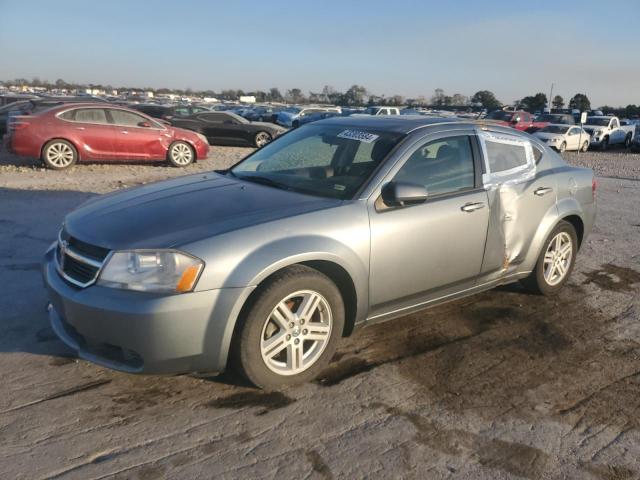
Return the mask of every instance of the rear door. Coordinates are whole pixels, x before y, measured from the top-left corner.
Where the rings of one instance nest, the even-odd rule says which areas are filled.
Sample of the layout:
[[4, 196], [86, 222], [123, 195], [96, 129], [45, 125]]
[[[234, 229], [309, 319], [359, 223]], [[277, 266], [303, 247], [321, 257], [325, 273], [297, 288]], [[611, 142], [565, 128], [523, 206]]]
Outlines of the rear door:
[[75, 138], [79, 148], [81, 158], [98, 160], [113, 159], [117, 159], [117, 149], [115, 139], [115, 132], [113, 126], [109, 123], [105, 108], [96, 108], [88, 107], [69, 110], [59, 115], [60, 119], [68, 122], [67, 126], [71, 131], [72, 138]]
[[487, 281], [506, 276], [515, 271], [527, 254], [531, 243], [540, 225], [547, 213], [556, 209], [556, 177], [551, 169], [538, 170], [538, 166], [544, 152], [524, 137], [500, 132], [483, 131], [479, 133], [485, 159], [485, 173], [483, 180], [488, 193], [491, 210], [486, 249], [482, 267], [482, 281]]
[[165, 158], [171, 135], [168, 130], [158, 123], [148, 118], [133, 112], [126, 110], [111, 108], [107, 110], [115, 132], [115, 143], [117, 150], [117, 159], [128, 160], [144, 160], [149, 159], [160, 160]]

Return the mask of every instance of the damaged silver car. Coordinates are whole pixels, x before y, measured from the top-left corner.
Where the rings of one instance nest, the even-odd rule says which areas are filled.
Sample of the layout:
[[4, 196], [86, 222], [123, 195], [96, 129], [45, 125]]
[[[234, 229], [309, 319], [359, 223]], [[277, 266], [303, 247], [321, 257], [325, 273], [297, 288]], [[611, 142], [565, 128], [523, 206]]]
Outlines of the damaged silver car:
[[340, 338], [351, 335], [358, 327], [399, 317], [428, 307], [519, 280], [527, 289], [542, 294], [555, 294], [569, 278], [580, 247], [594, 225], [596, 186], [592, 170], [568, 166], [559, 155], [535, 138], [512, 129], [457, 120], [420, 117], [344, 117], [321, 121], [293, 130], [253, 153], [230, 170], [183, 177], [94, 198], [67, 216], [59, 236], [46, 253], [42, 271], [50, 295], [50, 321], [57, 335], [84, 359], [129, 373], [220, 372], [232, 366], [257, 386], [269, 388], [312, 380], [329, 364]]

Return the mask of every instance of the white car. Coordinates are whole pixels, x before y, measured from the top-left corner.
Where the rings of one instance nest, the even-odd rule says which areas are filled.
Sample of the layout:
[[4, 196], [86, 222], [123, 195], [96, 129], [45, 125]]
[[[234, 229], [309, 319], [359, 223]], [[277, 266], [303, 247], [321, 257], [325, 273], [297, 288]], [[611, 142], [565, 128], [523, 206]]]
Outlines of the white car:
[[634, 125], [629, 125], [621, 126], [618, 117], [612, 116], [592, 116], [587, 118], [587, 122], [583, 127], [592, 137], [591, 146], [599, 146], [602, 150], [606, 150], [611, 145], [619, 144], [629, 148], [634, 138], [636, 129]]
[[542, 140], [551, 147], [561, 152], [569, 150], [575, 151], [579, 150], [584, 152], [588, 150], [591, 140], [590, 135], [579, 126], [575, 126], [562, 124], [551, 124], [533, 133], [534, 136]]

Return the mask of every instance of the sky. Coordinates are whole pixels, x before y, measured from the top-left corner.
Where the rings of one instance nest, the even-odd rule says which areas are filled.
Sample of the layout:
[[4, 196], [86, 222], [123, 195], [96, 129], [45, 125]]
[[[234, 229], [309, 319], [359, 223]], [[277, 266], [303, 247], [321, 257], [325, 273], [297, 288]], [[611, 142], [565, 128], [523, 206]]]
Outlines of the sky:
[[102, 2], [66, 0], [0, 0], [0, 79], [30, 78], [122, 86], [185, 88], [220, 91], [224, 89], [260, 90], [301, 88], [304, 92], [321, 90], [325, 84], [342, 91], [357, 83], [376, 95], [431, 96], [435, 88], [443, 88], [446, 94], [460, 93], [469, 96], [479, 90], [492, 90], [504, 104], [538, 92], [560, 94], [567, 100], [577, 92], [587, 93], [594, 106], [640, 104], [639, 0], [594, 1], [446, 0], [321, 0], [208, 0], [153, 1], [113, 0]]

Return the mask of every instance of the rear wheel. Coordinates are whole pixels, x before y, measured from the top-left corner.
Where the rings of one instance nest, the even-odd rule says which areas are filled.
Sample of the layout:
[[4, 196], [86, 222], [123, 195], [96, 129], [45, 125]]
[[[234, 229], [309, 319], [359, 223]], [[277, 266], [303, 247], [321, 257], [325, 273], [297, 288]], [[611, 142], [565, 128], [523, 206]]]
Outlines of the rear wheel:
[[172, 144], [168, 150], [167, 157], [172, 166], [177, 167], [185, 167], [192, 163], [195, 158], [195, 153], [193, 148], [185, 142], [179, 141]]
[[49, 142], [45, 145], [42, 151], [42, 160], [49, 169], [60, 170], [68, 168], [77, 162], [78, 158], [78, 154], [76, 148], [69, 142], [65, 140], [57, 139]]
[[561, 221], [554, 229], [547, 239], [534, 269], [529, 276], [521, 281], [524, 287], [531, 292], [546, 295], [556, 294], [567, 281], [575, 264], [578, 243], [575, 228], [569, 222]]
[[251, 305], [243, 315], [234, 336], [232, 360], [236, 369], [255, 385], [268, 389], [310, 381], [324, 369], [332, 357], [344, 327], [344, 305], [339, 290], [329, 278], [314, 269], [298, 265], [276, 274], [261, 287]]
[[258, 148], [260, 148], [269, 143], [272, 139], [271, 135], [267, 132], [261, 131], [256, 134], [254, 140], [254, 145]]

